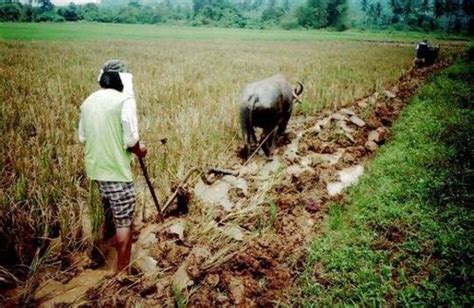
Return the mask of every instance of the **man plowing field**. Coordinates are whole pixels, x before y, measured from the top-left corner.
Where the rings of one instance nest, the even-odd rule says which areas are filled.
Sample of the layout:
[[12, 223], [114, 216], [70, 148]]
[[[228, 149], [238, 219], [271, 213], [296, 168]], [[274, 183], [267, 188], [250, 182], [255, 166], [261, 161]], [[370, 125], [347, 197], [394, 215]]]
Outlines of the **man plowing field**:
[[[147, 153], [147, 149], [139, 141], [136, 110], [136, 104], [133, 91], [132, 80], [132, 75], [128, 73], [125, 64], [118, 60], [111, 60], [105, 63], [98, 79], [101, 89], [90, 95], [81, 106], [81, 113], [79, 125], [79, 140], [85, 144], [85, 165], [88, 178], [98, 183], [106, 213], [106, 219], [112, 215], [115, 228], [115, 238], [118, 257], [117, 264], [117, 273], [128, 267], [131, 251], [131, 228], [135, 207], [135, 193], [131, 168], [132, 152], [142, 159]], [[111, 211], [111, 215], [107, 215], [107, 211]]]
[[436, 60], [438, 56], [440, 49], [439, 45], [435, 47], [429, 46], [428, 41], [425, 39], [418, 43], [418, 44], [416, 48], [416, 56], [414, 62], [415, 67], [420, 67], [433, 65]]

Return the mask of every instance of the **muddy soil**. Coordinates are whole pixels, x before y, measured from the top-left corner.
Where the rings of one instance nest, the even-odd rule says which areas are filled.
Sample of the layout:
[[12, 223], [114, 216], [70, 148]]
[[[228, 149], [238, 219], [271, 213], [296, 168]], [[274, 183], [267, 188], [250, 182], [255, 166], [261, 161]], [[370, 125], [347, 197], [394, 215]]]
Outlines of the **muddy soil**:
[[[397, 81], [379, 93], [373, 93], [338, 110], [326, 110], [315, 116], [295, 115], [290, 121], [287, 135], [281, 138], [270, 160], [260, 154], [246, 164], [237, 155], [220, 168], [233, 170], [235, 174], [216, 178], [211, 186], [199, 180], [190, 190], [193, 194], [190, 208], [207, 207], [219, 209], [210, 227], [222, 231], [222, 238], [188, 238], [186, 230], [201, 218], [195, 210], [182, 217], [169, 218], [162, 224], [149, 223], [139, 229], [132, 253], [135, 260], [132, 270], [133, 275], [116, 277], [101, 276], [96, 286], [83, 291], [82, 296], [66, 299], [51, 292], [49, 296], [44, 291], [37, 298], [38, 302], [49, 303], [72, 303], [82, 306], [127, 306], [137, 304], [148, 306], [173, 306], [181, 300], [192, 306], [269, 306], [287, 302], [295, 281], [305, 262], [305, 248], [316, 232], [331, 203], [344, 197], [344, 189], [357, 183], [358, 178], [364, 173], [364, 163], [380, 146], [390, 138], [390, 127], [404, 106], [429, 74], [447, 66], [447, 62], [441, 62], [432, 67], [409, 71]], [[218, 243], [223, 237], [229, 242], [229, 248], [224, 254]], [[68, 290], [67, 284], [62, 284], [62, 290]]]

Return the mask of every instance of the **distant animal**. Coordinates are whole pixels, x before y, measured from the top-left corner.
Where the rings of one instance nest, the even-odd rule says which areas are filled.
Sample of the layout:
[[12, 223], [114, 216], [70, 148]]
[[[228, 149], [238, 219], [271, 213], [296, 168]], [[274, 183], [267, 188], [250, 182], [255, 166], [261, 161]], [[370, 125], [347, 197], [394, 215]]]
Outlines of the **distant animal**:
[[269, 156], [274, 145], [276, 136], [284, 134], [288, 123], [292, 113], [294, 102], [300, 102], [299, 95], [303, 92], [304, 86], [298, 81], [299, 89], [293, 88], [281, 73], [271, 77], [251, 83], [244, 87], [241, 94], [240, 119], [241, 128], [248, 156], [257, 142], [255, 132], [255, 128], [263, 128], [263, 133], [261, 136], [260, 142], [266, 139], [262, 146], [264, 153]]
[[421, 40], [423, 41], [419, 42], [416, 48], [416, 56], [414, 62], [415, 67], [429, 66], [433, 64], [434, 64], [438, 56], [440, 50], [440, 46], [434, 46], [436, 47], [429, 46], [428, 41], [426, 40]]

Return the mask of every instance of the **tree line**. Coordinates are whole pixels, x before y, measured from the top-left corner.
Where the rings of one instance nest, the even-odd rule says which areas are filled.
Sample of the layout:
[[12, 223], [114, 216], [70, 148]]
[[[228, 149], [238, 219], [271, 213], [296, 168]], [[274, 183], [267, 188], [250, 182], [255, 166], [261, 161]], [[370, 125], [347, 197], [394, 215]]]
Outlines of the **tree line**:
[[236, 27], [241, 28], [281, 28], [285, 29], [308, 28], [314, 29], [329, 28], [340, 30], [351, 28], [364, 28], [431, 31], [438, 30], [449, 32], [463, 32], [474, 33], [474, 0], [299, 0], [191, 0], [185, 1], [157, 0], [153, 1], [127, 0], [111, 2], [116, 5], [107, 5], [108, 0], [104, 0], [101, 5], [94, 4], [76, 5], [72, 3], [64, 7], [55, 7], [50, 0], [31, 0], [26, 4], [13, 0], [0, 0], [0, 21], [41, 22], [87, 21], [111, 23], [131, 23], [154, 24], [169, 23], [198, 26]]

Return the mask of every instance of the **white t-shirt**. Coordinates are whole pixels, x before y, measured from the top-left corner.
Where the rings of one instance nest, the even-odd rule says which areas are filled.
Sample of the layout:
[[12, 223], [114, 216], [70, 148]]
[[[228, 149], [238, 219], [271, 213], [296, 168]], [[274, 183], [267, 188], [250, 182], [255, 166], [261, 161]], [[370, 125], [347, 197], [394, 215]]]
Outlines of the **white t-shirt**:
[[[133, 75], [129, 73], [119, 73], [122, 83], [124, 87], [122, 93], [128, 96], [129, 98], [125, 100], [122, 106], [121, 117], [122, 124], [123, 128], [124, 140], [124, 147], [126, 148], [133, 147], [139, 140], [137, 117], [136, 104], [133, 87]], [[83, 144], [86, 140], [86, 138], [82, 124], [82, 119], [79, 122], [79, 141]]]

